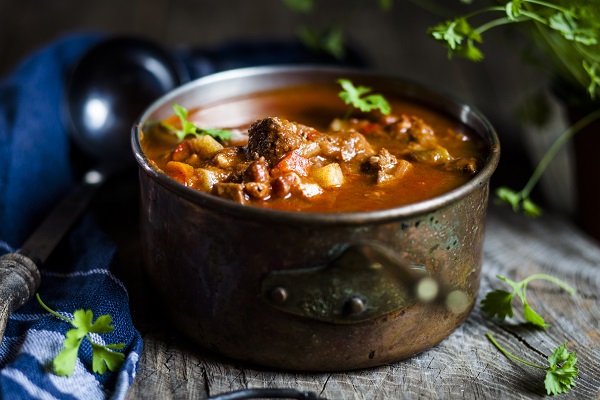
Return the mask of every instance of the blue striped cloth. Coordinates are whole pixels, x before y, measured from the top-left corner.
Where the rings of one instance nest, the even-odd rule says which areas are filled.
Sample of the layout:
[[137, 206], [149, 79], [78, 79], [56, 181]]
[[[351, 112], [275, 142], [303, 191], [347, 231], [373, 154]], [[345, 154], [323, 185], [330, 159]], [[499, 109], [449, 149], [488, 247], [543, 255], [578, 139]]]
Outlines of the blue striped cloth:
[[[72, 320], [74, 311], [81, 308], [92, 310], [95, 318], [103, 314], [111, 314], [115, 328], [114, 333], [92, 336], [96, 343], [125, 343], [126, 359], [119, 371], [96, 375], [91, 369], [92, 351], [88, 342], [84, 340], [74, 372], [70, 377], [62, 377], [52, 373], [52, 361], [62, 348], [65, 335], [72, 325], [47, 313], [34, 299], [11, 315], [0, 350], [0, 397], [4, 399], [123, 399], [134, 379], [142, 348], [141, 336], [132, 323], [125, 285], [111, 272], [118, 270], [115, 245], [89, 215], [84, 215], [41, 271], [42, 280], [39, 293], [45, 304]], [[41, 49], [24, 61], [9, 75], [0, 81], [0, 254], [15, 251], [38, 224], [42, 217], [75, 185], [69, 155], [69, 143], [61, 109], [69, 69], [87, 48], [99, 39], [95, 34], [65, 37]]]

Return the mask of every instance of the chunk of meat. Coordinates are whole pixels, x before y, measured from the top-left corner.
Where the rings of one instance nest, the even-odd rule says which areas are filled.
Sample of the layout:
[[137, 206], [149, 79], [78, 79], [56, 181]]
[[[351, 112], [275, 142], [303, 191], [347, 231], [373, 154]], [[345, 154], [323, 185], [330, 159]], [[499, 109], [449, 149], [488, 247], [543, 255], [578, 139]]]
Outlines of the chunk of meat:
[[469, 174], [474, 175], [479, 171], [478, 163], [475, 158], [459, 158], [461, 159], [456, 159], [442, 165], [442, 169], [449, 171], [458, 171], [465, 172]]
[[370, 157], [367, 162], [364, 163], [362, 168], [364, 172], [368, 172], [375, 173], [377, 178], [377, 184], [384, 184], [402, 177], [412, 168], [412, 163], [402, 159], [399, 160], [385, 148], [382, 148], [377, 155]]
[[270, 177], [269, 169], [266, 165], [265, 159], [261, 156], [258, 160], [251, 162], [244, 172], [243, 179], [245, 183], [244, 187], [244, 191], [250, 196], [257, 199], [265, 199], [269, 197], [271, 192]]
[[250, 163], [244, 172], [244, 182], [256, 182], [267, 183], [270, 181], [270, 177], [269, 168], [267, 167], [265, 159], [262, 157], [257, 160]]
[[298, 148], [307, 142], [307, 138], [314, 129], [303, 125], [294, 123], [275, 117], [271, 117], [256, 121], [251, 125], [248, 131], [247, 155], [250, 160], [255, 160], [263, 156], [269, 166], [273, 166], [277, 163], [290, 152]]
[[320, 134], [315, 140], [321, 146], [321, 154], [326, 157], [329, 157], [341, 162], [346, 162], [350, 161], [356, 157], [360, 159], [365, 159], [376, 153], [365, 137], [361, 134], [357, 132], [352, 131], [342, 134]]
[[295, 172], [290, 172], [277, 177], [278, 178], [273, 179], [271, 183], [272, 193], [274, 196], [284, 198], [290, 195], [290, 194], [301, 182], [300, 178]]
[[406, 115], [402, 114], [397, 120], [388, 126], [388, 131], [394, 138], [402, 143], [411, 144], [412, 150], [422, 150], [431, 148], [437, 146], [438, 140], [433, 129], [420, 118], [414, 115]]
[[214, 185], [214, 192], [217, 196], [237, 202], [237, 203], [244, 204], [246, 201], [244, 193], [244, 184], [238, 183], [227, 183], [221, 182]]

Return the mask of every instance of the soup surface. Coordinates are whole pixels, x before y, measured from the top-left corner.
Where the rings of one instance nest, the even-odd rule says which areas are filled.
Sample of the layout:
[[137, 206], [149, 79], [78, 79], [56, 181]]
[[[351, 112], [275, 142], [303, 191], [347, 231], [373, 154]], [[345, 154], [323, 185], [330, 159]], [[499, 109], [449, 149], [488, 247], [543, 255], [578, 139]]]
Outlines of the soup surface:
[[182, 128], [176, 115], [160, 123], [143, 126], [141, 141], [143, 150], [154, 168], [188, 187], [248, 205], [290, 211], [321, 212], [358, 212], [389, 208], [426, 200], [447, 192], [467, 182], [481, 167], [488, 149], [476, 133], [463, 124], [417, 103], [383, 92], [391, 107], [391, 113], [385, 116], [379, 111], [349, 113], [349, 106], [338, 97], [340, 87], [334, 84], [308, 85], [261, 93], [191, 110], [187, 119], [199, 127], [228, 129], [235, 133], [233, 138], [224, 140], [207, 135], [188, 135], [181, 142], [167, 127]]

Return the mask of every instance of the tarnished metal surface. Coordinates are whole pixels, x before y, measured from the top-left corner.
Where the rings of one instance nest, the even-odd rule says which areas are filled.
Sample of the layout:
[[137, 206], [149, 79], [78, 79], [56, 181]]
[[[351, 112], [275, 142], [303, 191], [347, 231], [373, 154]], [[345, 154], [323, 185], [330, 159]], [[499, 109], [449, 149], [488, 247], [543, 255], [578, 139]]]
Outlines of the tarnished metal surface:
[[[274, 367], [301, 370], [346, 370], [380, 365], [412, 356], [442, 341], [466, 319], [474, 303], [479, 286], [484, 228], [489, 179], [499, 160], [499, 147], [496, 135], [485, 119], [469, 107], [392, 79], [388, 86], [411, 96], [427, 95], [426, 99], [478, 131], [491, 146], [484, 169], [461, 188], [427, 202], [369, 213], [319, 214], [280, 212], [244, 206], [188, 189], [151, 169], [139, 148], [138, 132], [134, 132], [133, 144], [140, 167], [143, 257], [147, 276], [169, 311], [173, 322], [189, 337], [205, 347], [234, 358]], [[466, 307], [459, 313], [437, 302], [414, 301], [414, 297], [395, 294], [377, 295], [382, 302], [399, 300], [401, 304], [380, 305], [369, 317], [350, 321], [342, 315], [359, 315], [369, 310], [369, 298], [353, 283], [362, 279], [346, 279], [327, 299], [326, 292], [339, 284], [323, 285], [319, 294], [329, 312], [317, 311], [317, 300], [307, 307], [316, 313], [291, 312], [280, 306], [293, 296], [289, 283], [269, 287], [270, 278], [308, 274], [316, 266], [322, 266], [334, 281], [342, 276], [331, 263], [350, 245], [365, 242], [379, 243], [409, 264], [421, 265], [432, 278], [466, 296]], [[307, 69], [271, 67], [223, 75], [184, 87], [154, 104], [142, 118], [142, 122], [163, 117], [173, 101], [194, 102], [194, 94], [206, 88], [201, 97], [228, 83], [228, 92], [263, 89], [261, 82], [284, 84], [310, 81], [315, 72]], [[351, 78], [362, 73], [336, 70], [317, 70], [319, 79], [331, 79], [342, 74]], [[401, 290], [402, 285], [391, 284], [378, 292]], [[374, 277], [369, 284], [375, 284], [380, 278]]]
[[[377, 261], [364, 250], [368, 244], [350, 245], [341, 255], [324, 267], [272, 271], [261, 281], [261, 292], [264, 299], [277, 309], [296, 315], [332, 323], [354, 323], [366, 321], [412, 305], [417, 301], [417, 296], [413, 289], [417, 286], [418, 280], [429, 276], [424, 266], [397, 263], [393, 265]], [[399, 280], [392, 269], [399, 269], [402, 276]]]

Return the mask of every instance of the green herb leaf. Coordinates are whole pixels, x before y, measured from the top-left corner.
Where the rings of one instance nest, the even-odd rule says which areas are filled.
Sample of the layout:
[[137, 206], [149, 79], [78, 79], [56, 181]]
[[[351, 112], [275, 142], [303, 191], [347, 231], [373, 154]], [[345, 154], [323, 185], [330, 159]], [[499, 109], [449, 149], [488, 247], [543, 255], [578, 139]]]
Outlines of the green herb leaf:
[[60, 376], [70, 376], [73, 372], [77, 361], [79, 348], [85, 333], [83, 333], [78, 329], [74, 329], [67, 331], [65, 339], [63, 343], [63, 348], [53, 360], [53, 365], [55, 373]]
[[309, 13], [313, 10], [315, 2], [315, 0], [283, 0], [283, 2], [287, 7], [293, 11], [303, 13]]
[[569, 389], [575, 386], [574, 380], [578, 375], [577, 359], [576, 352], [567, 352], [566, 343], [554, 349], [553, 354], [548, 357], [548, 367], [540, 366], [526, 361], [512, 354], [505, 349], [494, 339], [490, 333], [486, 333], [488, 338], [504, 355], [521, 363], [536, 368], [546, 370], [546, 376], [544, 382], [545, 387], [548, 395], [554, 395], [562, 393], [567, 393]]
[[519, 297], [523, 305], [524, 309], [523, 313], [525, 321], [542, 328], [547, 328], [550, 326], [545, 321], [530, 305], [526, 296], [526, 291], [528, 283], [537, 279], [545, 280], [559, 285], [569, 293], [574, 294], [576, 293], [574, 289], [560, 279], [544, 274], [536, 274], [530, 276], [519, 282], [516, 282], [499, 275], [496, 277], [512, 287], [512, 292], [497, 290], [488, 293], [481, 303], [481, 307], [482, 311], [492, 317], [496, 316], [501, 319], [508, 317], [512, 318], [514, 314], [513, 310], [512, 301], [515, 295]]
[[344, 36], [342, 28], [338, 27], [332, 27], [324, 31], [317, 30], [304, 26], [298, 30], [298, 36], [301, 42], [308, 48], [316, 52], [323, 52], [330, 55], [339, 60], [345, 59], [346, 51], [344, 44]]
[[125, 357], [126, 356], [122, 353], [112, 351], [111, 348], [115, 347], [114, 345], [110, 347], [103, 345], [99, 345], [93, 342], [91, 342], [93, 353], [92, 366], [93, 372], [101, 374], [105, 373], [107, 369], [111, 371], [118, 369], [123, 362]]
[[515, 212], [523, 211], [524, 214], [529, 217], [539, 217], [542, 213], [542, 209], [532, 201], [529, 197], [525, 195], [525, 190], [517, 192], [507, 187], [501, 187], [496, 190], [496, 198], [499, 202], [509, 204]]
[[338, 93], [339, 97], [346, 103], [364, 112], [369, 112], [373, 110], [379, 110], [382, 114], [387, 115], [391, 112], [391, 107], [385, 98], [379, 94], [372, 94], [365, 96], [366, 94], [371, 92], [371, 88], [363, 86], [355, 87], [351, 81], [347, 79], [339, 79], [338, 82], [344, 90]]
[[105, 373], [107, 369], [113, 371], [119, 368], [126, 356], [122, 353], [111, 351], [124, 348], [125, 344], [121, 343], [104, 345], [97, 344], [91, 340], [89, 333], [103, 334], [113, 332], [112, 318], [109, 314], [102, 315], [93, 322], [93, 314], [91, 310], [87, 310], [79, 309], [74, 312], [72, 320], [59, 314], [43, 303], [39, 295], [36, 293], [36, 297], [41, 306], [49, 312], [59, 318], [71, 323], [74, 329], [67, 331], [62, 350], [53, 360], [53, 366], [56, 374], [62, 376], [68, 376], [72, 375], [77, 361], [79, 348], [84, 338], [87, 338], [92, 347], [92, 368], [94, 372], [101, 374]]
[[513, 315], [512, 301], [515, 294], [514, 292], [509, 292], [501, 290], [494, 290], [496, 291], [489, 292], [486, 297], [482, 300], [482, 310], [491, 317], [497, 317], [501, 319], [512, 318], [514, 314]]
[[182, 142], [186, 136], [191, 135], [197, 136], [204, 135], [209, 135], [224, 140], [230, 139], [233, 135], [231, 131], [222, 129], [206, 128], [199, 128], [192, 122], [188, 120], [188, 110], [177, 103], [173, 103], [172, 107], [180, 122], [181, 128], [177, 128], [170, 124], [163, 121], [161, 125], [177, 136], [179, 142]]
[[564, 344], [556, 348], [551, 356], [548, 357], [549, 365], [544, 383], [548, 394], [554, 394], [567, 393], [569, 389], [575, 385], [574, 379], [578, 376], [578, 367], [576, 366], [577, 360], [576, 351], [568, 352], [566, 347], [567, 343]]

